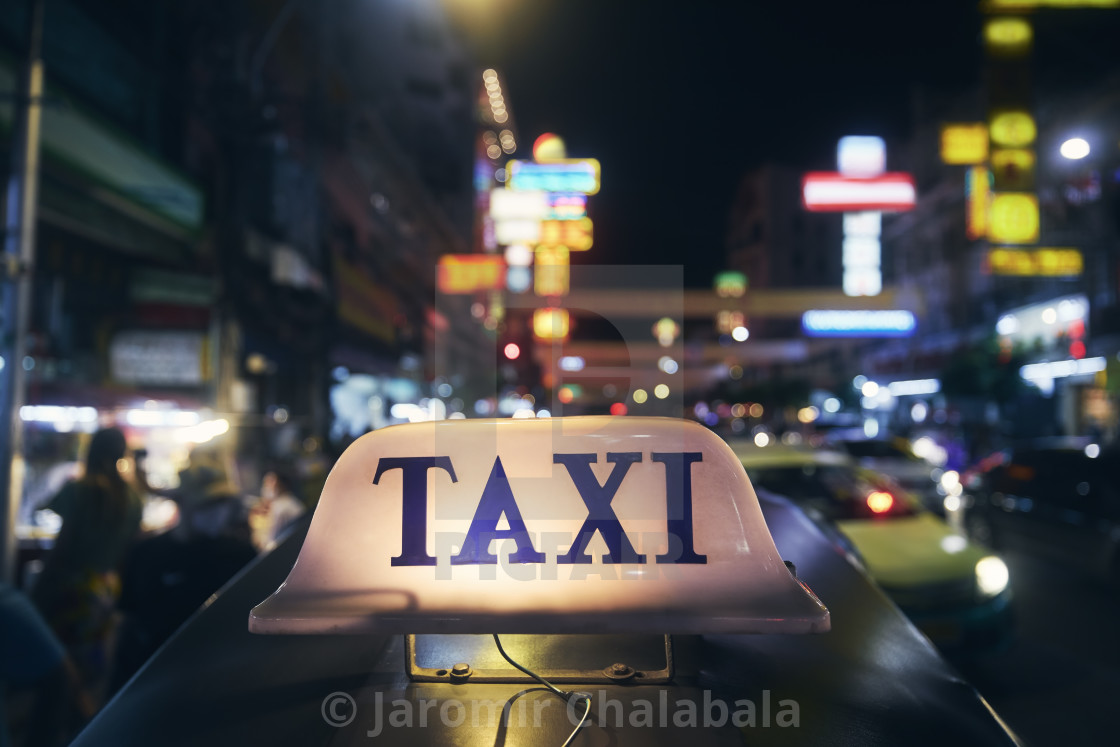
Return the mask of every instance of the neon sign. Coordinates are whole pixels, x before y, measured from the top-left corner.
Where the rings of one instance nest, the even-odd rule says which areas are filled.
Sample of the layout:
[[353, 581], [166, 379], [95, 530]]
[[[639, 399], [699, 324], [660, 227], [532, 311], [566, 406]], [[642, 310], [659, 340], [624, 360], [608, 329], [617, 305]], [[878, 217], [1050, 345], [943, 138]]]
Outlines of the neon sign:
[[912, 335], [916, 328], [916, 320], [913, 313], [907, 310], [809, 310], [802, 315], [802, 327], [807, 336], [824, 337], [866, 336], [871, 337], [903, 337]]
[[966, 195], [967, 199], [966, 218], [966, 236], [971, 239], [983, 238], [987, 233], [989, 225], [989, 211], [991, 195], [990, 182], [990, 175], [988, 169], [982, 166], [978, 166], [968, 169], [966, 176]]
[[584, 251], [590, 249], [593, 243], [592, 232], [592, 222], [588, 217], [577, 220], [546, 220], [541, 223], [540, 237], [538, 243], [540, 247], [565, 247], [571, 251]]
[[986, 270], [992, 274], [1027, 277], [1032, 276], [1059, 277], [1080, 276], [1083, 271], [1083, 256], [1079, 249], [1071, 248], [1043, 248], [1027, 250], [1001, 247], [988, 250], [986, 265]]
[[983, 123], [972, 123], [970, 124], [947, 124], [941, 127], [940, 150], [941, 159], [944, 164], [959, 165], [974, 165], [983, 163], [988, 157], [988, 129]]
[[1039, 205], [1037, 196], [1029, 193], [999, 193], [992, 196], [990, 207], [989, 237], [992, 241], [1010, 244], [1030, 244], [1039, 240]]
[[810, 172], [803, 177], [802, 188], [804, 206], [808, 210], [818, 212], [839, 212], [864, 210], [901, 211], [913, 209], [916, 199], [916, 190], [913, 177], [905, 173], [888, 173], [872, 178], [857, 178], [831, 172]]
[[540, 340], [566, 340], [569, 334], [570, 326], [569, 312], [563, 308], [549, 307], [535, 310], [532, 319], [533, 334]]
[[442, 255], [437, 268], [437, 286], [440, 292], [447, 294], [467, 294], [487, 290], [501, 290], [504, 286], [506, 275], [506, 266], [501, 257], [490, 255], [460, 255]]
[[591, 195], [598, 192], [600, 184], [600, 165], [597, 159], [564, 159], [542, 163], [519, 160], [510, 160], [507, 170], [508, 174], [507, 188], [517, 191], [541, 190], [551, 192], [577, 193]]
[[543, 218], [553, 220], [576, 220], [586, 217], [587, 195], [581, 194], [548, 193], [548, 211]]

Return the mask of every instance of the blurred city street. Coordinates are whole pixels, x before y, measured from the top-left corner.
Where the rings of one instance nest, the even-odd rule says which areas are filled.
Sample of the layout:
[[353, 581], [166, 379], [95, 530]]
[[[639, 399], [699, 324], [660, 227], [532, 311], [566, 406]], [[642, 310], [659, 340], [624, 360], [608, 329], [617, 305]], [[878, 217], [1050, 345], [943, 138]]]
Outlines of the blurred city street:
[[[372, 495], [384, 472], [400, 468], [400, 498], [378, 505], [378, 516], [403, 517], [386, 567], [438, 565], [425, 546], [428, 512], [472, 537], [484, 527], [518, 559], [652, 573], [683, 542], [681, 565], [704, 565], [705, 500], [688, 481], [707, 479], [716, 452], [754, 487], [735, 496], [756, 517], [754, 490], [789, 502], [805, 542], [824, 541], [881, 598], [877, 621], [892, 630], [894, 606], [945, 653], [923, 672], [951, 663], [1027, 744], [1110, 744], [1120, 670], [1120, 0], [956, 0], [915, 6], [890, 0], [853, 4], [559, 0], [11, 0], [0, 15], [0, 172], [4, 187], [0, 311], [0, 627], [17, 644], [0, 645], [0, 747], [68, 744], [173, 640], [210, 621], [205, 611], [313, 515], [343, 453], [389, 428], [425, 424], [441, 434], [526, 421], [567, 434], [601, 422], [635, 428], [608, 453], [529, 453], [528, 425], [476, 440], [468, 462], [493, 468], [474, 505], [445, 512], [440, 481], [464, 488], [437, 438], [408, 440], [361, 479]], [[523, 537], [550, 529], [523, 494], [588, 515], [568, 553], [538, 553]], [[664, 552], [635, 553], [614, 508], [632, 502], [663, 531]], [[906, 662], [917, 636], [888, 653], [872, 628], [849, 652], [858, 666]], [[717, 439], [711, 451], [647, 451], [642, 443], [673, 426]], [[629, 464], [664, 470], [664, 501], [635, 495]], [[576, 484], [536, 493], [531, 460]], [[977, 724], [968, 706], [930, 702], [953, 723]], [[439, 564], [494, 563], [487, 544]], [[872, 736], [898, 734], [885, 716]], [[374, 552], [371, 531], [352, 550]]]
[[1112, 723], [1113, 694], [1120, 688], [1120, 652], [1116, 644], [1115, 620], [1120, 612], [1120, 604], [1116, 592], [1095, 581], [1074, 574], [1043, 559], [1012, 551], [1004, 554], [1012, 574], [1016, 609], [1016, 638], [1010, 647], [1003, 652], [953, 662], [1027, 744], [1044, 745], [1069, 740], [1084, 744], [1108, 744]]

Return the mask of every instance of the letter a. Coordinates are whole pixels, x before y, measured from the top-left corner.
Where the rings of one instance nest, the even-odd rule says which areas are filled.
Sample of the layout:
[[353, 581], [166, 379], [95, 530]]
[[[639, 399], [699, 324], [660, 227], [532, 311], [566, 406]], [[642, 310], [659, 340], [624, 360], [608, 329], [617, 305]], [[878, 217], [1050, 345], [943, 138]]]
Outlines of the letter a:
[[[450, 560], [453, 565], [468, 564], [496, 564], [498, 559], [489, 549], [491, 541], [498, 539], [514, 539], [517, 549], [510, 557], [511, 563], [543, 563], [546, 559], [544, 553], [538, 552], [533, 545], [514, 497], [499, 456], [495, 461], [461, 551]], [[504, 513], [509, 524], [509, 529], [498, 529], [497, 525]]]

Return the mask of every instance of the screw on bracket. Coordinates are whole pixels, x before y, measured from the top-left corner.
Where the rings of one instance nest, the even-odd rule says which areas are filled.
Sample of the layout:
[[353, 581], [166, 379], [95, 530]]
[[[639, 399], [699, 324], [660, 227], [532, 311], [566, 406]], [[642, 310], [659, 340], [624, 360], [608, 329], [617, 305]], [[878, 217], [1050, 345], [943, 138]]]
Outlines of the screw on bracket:
[[613, 680], [620, 681], [628, 680], [634, 677], [636, 673], [634, 669], [623, 663], [614, 663], [603, 670], [604, 674], [609, 678]]
[[465, 682], [469, 679], [473, 671], [468, 663], [455, 663], [450, 671], [450, 678], [453, 683]]

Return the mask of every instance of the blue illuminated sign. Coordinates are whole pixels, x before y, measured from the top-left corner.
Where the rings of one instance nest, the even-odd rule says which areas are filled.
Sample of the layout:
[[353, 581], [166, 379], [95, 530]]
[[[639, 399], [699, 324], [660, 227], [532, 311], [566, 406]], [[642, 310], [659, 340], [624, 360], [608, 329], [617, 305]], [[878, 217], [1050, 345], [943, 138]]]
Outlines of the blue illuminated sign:
[[508, 268], [506, 286], [509, 291], [516, 293], [522, 293], [527, 291], [532, 285], [533, 276], [532, 271], [529, 267], [515, 267]]
[[567, 159], [562, 161], [542, 163], [518, 160], [509, 161], [507, 188], [519, 191], [537, 191], [574, 193], [591, 195], [598, 192], [600, 181], [600, 165], [596, 159]]
[[802, 319], [802, 328], [806, 335], [816, 337], [905, 337], [913, 334], [916, 327], [916, 319], [912, 312], [905, 310], [809, 310], [804, 313]]

